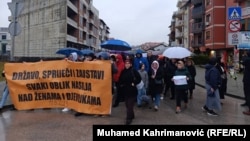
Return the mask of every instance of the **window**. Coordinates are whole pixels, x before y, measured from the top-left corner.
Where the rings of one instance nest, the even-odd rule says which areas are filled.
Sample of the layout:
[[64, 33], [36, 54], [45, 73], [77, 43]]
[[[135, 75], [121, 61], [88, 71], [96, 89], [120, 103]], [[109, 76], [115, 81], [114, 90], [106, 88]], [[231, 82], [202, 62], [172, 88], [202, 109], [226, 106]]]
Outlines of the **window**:
[[7, 39], [6, 35], [2, 35], [2, 40], [6, 40]]
[[250, 7], [250, 1], [246, 1], [246, 7]]
[[210, 31], [206, 31], [206, 40], [209, 40], [210, 38]]
[[211, 0], [206, 0], [206, 4], [207, 6], [211, 4]]
[[209, 14], [207, 15], [206, 16], [206, 22], [210, 22], [211, 20], [211, 15]]
[[2, 44], [2, 49], [1, 47], [2, 51], [2, 54], [6, 54], [7, 52], [6, 48], [7, 50], [7, 44]]

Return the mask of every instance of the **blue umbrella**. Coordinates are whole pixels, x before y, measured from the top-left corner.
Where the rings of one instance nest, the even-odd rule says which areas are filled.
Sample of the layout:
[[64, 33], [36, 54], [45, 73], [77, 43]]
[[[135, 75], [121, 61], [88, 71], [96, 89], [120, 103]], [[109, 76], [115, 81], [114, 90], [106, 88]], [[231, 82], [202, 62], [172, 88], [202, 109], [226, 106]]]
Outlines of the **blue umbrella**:
[[130, 45], [126, 42], [121, 40], [115, 39], [111, 39], [113, 40], [108, 40], [102, 43], [101, 46], [101, 47], [109, 50], [124, 51], [130, 50], [132, 49]]
[[96, 56], [100, 59], [103, 58], [104, 60], [108, 60], [110, 58], [110, 54], [107, 52], [99, 52], [95, 54], [97, 55]]
[[87, 55], [91, 53], [94, 53], [94, 51], [90, 49], [81, 49], [83, 50], [79, 50], [81, 51], [83, 55]]
[[56, 54], [61, 54], [67, 56], [68, 56], [72, 53], [75, 52], [79, 55], [83, 55], [83, 53], [79, 50], [75, 48], [69, 47], [65, 47], [67, 48], [62, 48], [56, 51]]

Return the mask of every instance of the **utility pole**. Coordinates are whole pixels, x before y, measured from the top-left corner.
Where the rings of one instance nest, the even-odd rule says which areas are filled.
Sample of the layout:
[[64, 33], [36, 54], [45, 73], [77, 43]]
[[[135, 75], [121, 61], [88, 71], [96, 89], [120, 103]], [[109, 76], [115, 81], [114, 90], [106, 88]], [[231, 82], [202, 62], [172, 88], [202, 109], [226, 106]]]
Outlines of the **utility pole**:
[[11, 12], [12, 16], [12, 20], [9, 26], [9, 32], [12, 37], [12, 43], [11, 47], [10, 60], [13, 61], [14, 61], [14, 57], [15, 41], [15, 36], [19, 35], [21, 32], [21, 26], [19, 22], [18, 23], [17, 18], [21, 13], [24, 7], [23, 0], [14, 0], [10, 3], [8, 3], [8, 6]]

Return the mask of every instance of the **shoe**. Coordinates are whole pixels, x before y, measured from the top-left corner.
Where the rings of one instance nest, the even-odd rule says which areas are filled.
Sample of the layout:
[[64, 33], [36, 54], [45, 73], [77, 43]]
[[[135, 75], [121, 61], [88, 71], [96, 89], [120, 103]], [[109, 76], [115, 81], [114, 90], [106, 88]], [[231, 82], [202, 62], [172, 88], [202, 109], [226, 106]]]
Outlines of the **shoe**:
[[164, 98], [162, 95], [160, 99], [163, 100]]
[[213, 116], [217, 116], [219, 115], [212, 110], [211, 110], [207, 112], [208, 115]]
[[158, 106], [154, 106], [154, 110], [157, 111], [158, 111]]
[[250, 111], [243, 111], [243, 114], [248, 115], [250, 115]]
[[3, 111], [2, 107], [1, 109], [0, 107], [0, 113], [4, 112]]
[[241, 106], [248, 106], [246, 105], [248, 104], [245, 103], [241, 104]]
[[180, 107], [178, 105], [176, 108], [176, 114], [180, 113], [181, 111]]
[[76, 117], [84, 115], [82, 114], [84, 113], [76, 112], [74, 115]]
[[137, 105], [138, 108], [142, 107], [142, 105]]
[[128, 119], [130, 120], [126, 120], [125, 125], [130, 125], [132, 123], [132, 119]]
[[71, 110], [69, 108], [65, 108], [61, 110], [63, 111], [61, 112], [67, 112]]
[[210, 110], [205, 106], [203, 106], [202, 109], [204, 112], [208, 112]]

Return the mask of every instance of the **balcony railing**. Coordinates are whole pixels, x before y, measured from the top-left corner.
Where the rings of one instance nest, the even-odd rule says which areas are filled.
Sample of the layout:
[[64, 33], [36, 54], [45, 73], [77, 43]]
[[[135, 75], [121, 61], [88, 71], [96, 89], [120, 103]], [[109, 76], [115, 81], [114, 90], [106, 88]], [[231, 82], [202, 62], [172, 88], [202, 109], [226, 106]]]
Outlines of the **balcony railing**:
[[190, 44], [192, 45], [190, 46], [195, 47], [200, 47], [205, 45], [201, 42], [194, 43], [196, 42]]
[[204, 29], [204, 23], [202, 22], [198, 22], [200, 23], [193, 23], [192, 28], [192, 33], [201, 33]]
[[193, 19], [197, 18], [201, 18], [203, 15], [205, 11], [203, 7], [204, 6], [200, 6], [198, 7], [194, 7], [192, 10], [192, 17]]

